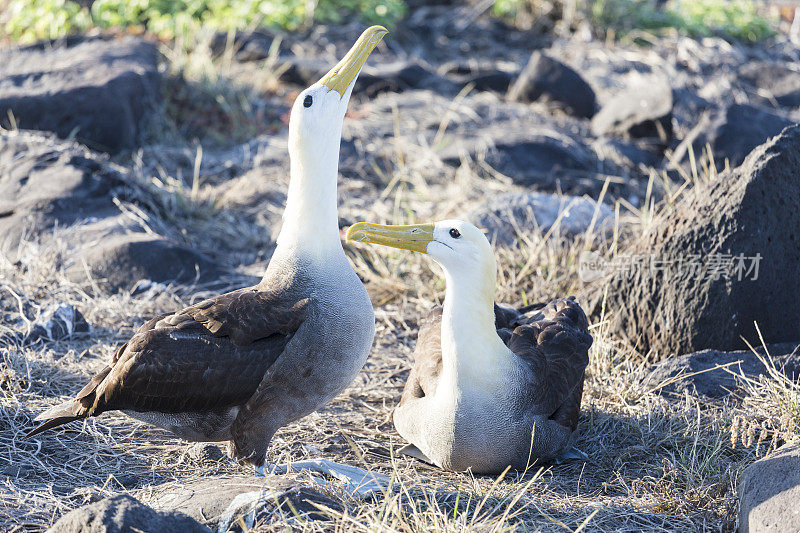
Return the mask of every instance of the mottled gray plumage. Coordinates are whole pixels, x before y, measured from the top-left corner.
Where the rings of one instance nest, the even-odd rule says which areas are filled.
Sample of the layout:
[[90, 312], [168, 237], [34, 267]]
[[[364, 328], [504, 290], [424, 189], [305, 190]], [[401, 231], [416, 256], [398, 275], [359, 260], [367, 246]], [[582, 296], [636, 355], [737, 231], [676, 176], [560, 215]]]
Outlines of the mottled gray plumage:
[[68, 422], [115, 410], [164, 428], [188, 440], [211, 441], [232, 440], [236, 458], [263, 465], [268, 442], [278, 428], [319, 408], [346, 387], [363, 365], [372, 342], [374, 325], [369, 298], [354, 272], [331, 265], [315, 265], [313, 261], [278, 259], [259, 285], [223, 294], [170, 314], [164, 314], [148, 321], [117, 351], [109, 365], [96, 375], [76, 396], [75, 400], [39, 416], [48, 420], [28, 436]]
[[442, 307], [434, 308], [420, 329], [414, 360], [401, 400], [394, 413], [394, 423], [399, 433], [415, 447], [409, 453], [449, 470], [461, 471], [469, 469], [476, 473], [497, 473], [508, 467], [523, 470], [532, 463], [557, 459], [570, 445], [577, 425], [589, 348], [592, 343], [585, 314], [573, 299], [561, 298], [548, 303], [530, 306], [517, 310], [495, 305], [495, 326], [499, 337], [516, 356], [514, 370], [507, 375], [502, 390], [478, 391], [463, 388], [453, 403], [441, 401], [451, 395], [448, 390], [436, 395], [442, 368]]

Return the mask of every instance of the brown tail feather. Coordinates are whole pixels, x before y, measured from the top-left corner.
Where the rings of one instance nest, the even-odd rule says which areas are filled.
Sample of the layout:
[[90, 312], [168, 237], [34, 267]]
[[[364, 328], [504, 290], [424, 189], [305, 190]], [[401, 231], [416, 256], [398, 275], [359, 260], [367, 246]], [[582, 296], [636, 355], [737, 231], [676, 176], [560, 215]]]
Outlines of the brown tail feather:
[[34, 429], [27, 433], [24, 437], [26, 439], [30, 438], [38, 434], [48, 430], [68, 423], [77, 420], [84, 418], [83, 416], [60, 416], [62, 417], [53, 418], [46, 421]]
[[79, 401], [71, 400], [52, 407], [38, 415], [35, 419], [37, 421], [45, 421], [26, 435], [26, 439], [52, 428], [80, 419], [87, 418], [86, 410]]
[[[51, 408], [42, 413], [35, 418], [36, 421], [45, 420], [42, 424], [32, 430], [23, 437], [27, 439], [48, 430], [90, 416], [86, 407], [87, 399], [95, 393], [98, 386], [107, 376], [111, 372], [112, 368], [108, 365], [99, 373], [93, 377], [91, 381], [84, 386], [75, 399], [62, 403]], [[87, 403], [91, 404], [91, 400]]]

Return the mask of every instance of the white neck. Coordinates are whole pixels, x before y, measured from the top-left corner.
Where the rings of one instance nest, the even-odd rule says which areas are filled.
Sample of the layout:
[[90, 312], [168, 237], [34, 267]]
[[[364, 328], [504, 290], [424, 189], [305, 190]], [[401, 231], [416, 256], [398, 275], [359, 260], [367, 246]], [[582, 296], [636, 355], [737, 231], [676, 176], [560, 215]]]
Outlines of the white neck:
[[338, 165], [341, 131], [341, 125], [339, 131], [317, 137], [310, 142], [301, 143], [300, 135], [290, 131], [289, 142], [290, 166], [290, 181], [285, 210], [283, 216], [283, 225], [277, 240], [275, 256], [296, 255], [314, 259], [327, 260], [344, 254], [339, 233], [337, 203], [337, 185]]
[[492, 264], [491, 274], [487, 271], [460, 271], [454, 276], [445, 269], [446, 291], [442, 321], [442, 336], [443, 382], [462, 391], [466, 389], [490, 387], [502, 380], [513, 363], [513, 355], [497, 334], [495, 326], [494, 307], [494, 291], [496, 280], [494, 264]]

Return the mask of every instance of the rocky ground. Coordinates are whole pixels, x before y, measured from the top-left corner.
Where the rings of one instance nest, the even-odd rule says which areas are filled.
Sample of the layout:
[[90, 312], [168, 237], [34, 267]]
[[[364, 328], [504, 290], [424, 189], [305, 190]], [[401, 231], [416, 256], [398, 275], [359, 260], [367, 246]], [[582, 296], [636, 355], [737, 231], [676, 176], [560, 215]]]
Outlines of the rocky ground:
[[[759, 530], [778, 518], [797, 529], [792, 498], [800, 485], [796, 428], [800, 407], [800, 270], [800, 214], [800, 52], [781, 36], [749, 48], [720, 40], [661, 37], [644, 46], [599, 42], [579, 32], [566, 39], [519, 31], [465, 9], [417, 8], [378, 48], [358, 82], [345, 123], [340, 166], [340, 223], [343, 228], [358, 220], [399, 223], [464, 216], [490, 232], [501, 268], [497, 299], [514, 305], [575, 293], [592, 318], [593, 345], [577, 445], [590, 459], [492, 479], [445, 473], [395, 453], [402, 443], [389, 418], [407, 376], [418, 321], [443, 294], [443, 282], [423, 257], [345, 245], [374, 302], [378, 329], [372, 356], [352, 387], [324, 409], [280, 431], [270, 447], [273, 462], [326, 458], [392, 475], [393, 490], [363, 501], [301, 473], [263, 481], [229, 462], [217, 445], [189, 445], [164, 432], [113, 414], [23, 442], [35, 414], [76, 390], [144, 320], [155, 314], [258, 280], [272, 252], [288, 183], [285, 121], [294, 94], [324, 73], [361, 32], [361, 25], [316, 28], [304, 34], [242, 33], [226, 45], [221, 36], [206, 43], [217, 77], [211, 81], [176, 74], [176, 64], [201, 61], [137, 37], [100, 35], [0, 52], [0, 305], [0, 520], [4, 531], [42, 530], [75, 531], [94, 521], [116, 521], [143, 530], [245, 529], [254, 523], [258, 529], [541, 530]], [[602, 266], [588, 273], [586, 253]]]

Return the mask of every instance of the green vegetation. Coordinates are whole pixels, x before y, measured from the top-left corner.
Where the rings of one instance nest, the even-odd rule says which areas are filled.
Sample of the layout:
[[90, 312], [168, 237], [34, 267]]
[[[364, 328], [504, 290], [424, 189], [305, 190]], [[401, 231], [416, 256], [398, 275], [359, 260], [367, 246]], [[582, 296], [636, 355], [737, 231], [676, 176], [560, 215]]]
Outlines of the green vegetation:
[[578, 0], [576, 5], [575, 0], [497, 0], [492, 9], [493, 14], [516, 25], [531, 27], [542, 19], [567, 19], [568, 25], [581, 16], [589, 19], [593, 26], [602, 32], [613, 31], [618, 37], [641, 31], [660, 32], [672, 29], [693, 37], [719, 36], [729, 40], [757, 42], [770, 36], [775, 32], [769, 20], [759, 13], [753, 0], [670, 0], [659, 8], [654, 0]]
[[611, 29], [622, 35], [638, 30], [658, 31], [673, 28], [682, 33], [694, 37], [718, 36], [731, 40], [738, 40], [748, 42], [756, 42], [771, 36], [773, 32], [772, 26], [769, 21], [758, 13], [755, 4], [752, 0], [673, 0], [660, 9], [650, 0], [592, 0], [591, 15], [598, 26]]
[[271, 27], [294, 30], [312, 22], [327, 22], [338, 23], [355, 16], [364, 23], [392, 24], [406, 13], [404, 0], [246, 0], [233, 2], [226, 0], [96, 0], [90, 9], [69, 0], [9, 0], [2, 17], [5, 34], [16, 41], [23, 42], [57, 38], [93, 27], [102, 28], [122, 28], [146, 31], [166, 40], [194, 35], [201, 29], [224, 31], [258, 27]]
[[[355, 16], [364, 23], [378, 23], [391, 25], [406, 14], [405, 0], [246, 0], [235, 2], [225, 0], [96, 0], [90, 9], [72, 0], [8, 0], [0, 15], [0, 21], [5, 35], [16, 41], [25, 43], [41, 39], [53, 39], [91, 28], [122, 28], [148, 32], [166, 40], [195, 36], [200, 29], [227, 31], [259, 27], [268, 27], [295, 30], [316, 22], [340, 23]], [[773, 34], [772, 23], [757, 11], [755, 0], [670, 0], [660, 8], [654, 0], [495, 0], [491, 10], [492, 14], [520, 27], [546, 29], [558, 24], [569, 27], [579, 20], [587, 20], [601, 33], [612, 32], [616, 35], [623, 36], [642, 31], [661, 32], [672, 29], [693, 37], [715, 36], [747, 42], [757, 42]]]
[[50, 39], [84, 30], [91, 25], [91, 17], [86, 9], [73, 2], [65, 0], [11, 0], [7, 5], [2, 15], [4, 34], [17, 41], [25, 43], [41, 39]]

